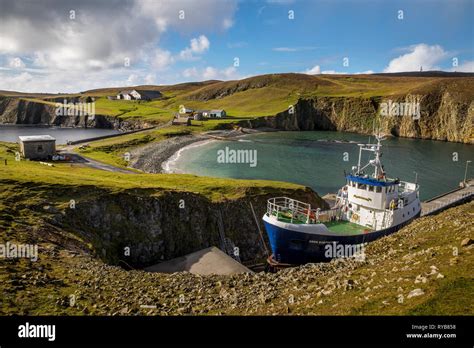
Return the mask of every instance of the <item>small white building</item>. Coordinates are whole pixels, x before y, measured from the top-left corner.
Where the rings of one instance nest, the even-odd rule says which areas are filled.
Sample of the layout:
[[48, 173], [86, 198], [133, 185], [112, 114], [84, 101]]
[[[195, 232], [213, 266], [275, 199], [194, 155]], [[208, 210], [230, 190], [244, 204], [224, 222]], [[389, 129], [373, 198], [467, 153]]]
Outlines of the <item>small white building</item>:
[[203, 116], [211, 118], [222, 118], [226, 117], [226, 113], [225, 110], [221, 109], [217, 110], [209, 110], [204, 113], [203, 112]]

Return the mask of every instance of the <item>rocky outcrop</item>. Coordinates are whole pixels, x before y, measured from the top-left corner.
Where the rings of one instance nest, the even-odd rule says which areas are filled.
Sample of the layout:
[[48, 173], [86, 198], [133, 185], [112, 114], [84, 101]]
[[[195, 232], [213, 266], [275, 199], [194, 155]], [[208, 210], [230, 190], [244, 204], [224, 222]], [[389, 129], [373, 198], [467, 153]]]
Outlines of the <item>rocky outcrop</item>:
[[[302, 130], [328, 130], [354, 132], [367, 134], [373, 132], [374, 123], [377, 119], [383, 132], [395, 136], [467, 143], [474, 143], [473, 125], [474, 113], [474, 101], [469, 102], [453, 98], [448, 91], [439, 94], [415, 95], [389, 98], [337, 97], [317, 97], [301, 99], [290, 109], [273, 116], [262, 117], [251, 120], [241, 121], [239, 125], [250, 128], [269, 127], [281, 130], [297, 131]], [[405, 115], [399, 116], [393, 115], [383, 116], [380, 112], [382, 103], [419, 103], [420, 108], [419, 117], [415, 115]]]
[[[201, 195], [190, 193], [166, 192], [159, 195], [153, 195], [149, 192], [133, 190], [129, 192], [111, 193], [107, 191], [86, 199], [78, 199], [74, 209], [66, 208], [62, 214], [57, 214], [51, 219], [54, 224], [72, 229], [83, 239], [92, 244], [98, 255], [108, 263], [118, 264], [120, 259], [136, 267], [145, 266], [187, 254], [213, 245], [225, 250], [224, 245], [238, 247], [241, 260], [252, 260], [266, 256], [250, 205], [252, 201], [262, 231], [264, 231], [260, 217], [264, 214], [266, 207], [266, 200], [275, 195], [247, 195], [243, 198], [218, 202], [213, 202]], [[296, 199], [311, 203], [313, 207], [327, 208], [327, 204], [310, 188], [285, 193]], [[129, 256], [124, 252], [128, 246]], [[219, 231], [221, 220], [223, 229]], [[279, 196], [286, 192], [278, 192]]]
[[62, 127], [102, 128], [109, 129], [115, 129], [125, 131], [146, 128], [151, 125], [147, 123], [139, 120], [129, 121], [117, 117], [102, 115], [78, 115], [58, 116], [56, 113], [56, 108], [53, 104], [41, 103], [25, 99], [9, 97], [0, 97], [0, 124], [27, 125], [44, 125]]

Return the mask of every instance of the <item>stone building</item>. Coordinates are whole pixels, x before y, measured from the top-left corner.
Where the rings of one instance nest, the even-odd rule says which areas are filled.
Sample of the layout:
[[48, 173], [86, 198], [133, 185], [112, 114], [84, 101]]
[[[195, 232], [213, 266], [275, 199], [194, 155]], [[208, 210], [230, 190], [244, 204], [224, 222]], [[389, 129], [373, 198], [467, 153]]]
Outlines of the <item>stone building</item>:
[[55, 144], [56, 139], [49, 135], [34, 135], [30, 136], [19, 136], [20, 142], [20, 150], [21, 156], [27, 159], [51, 159], [54, 154], [56, 153]]

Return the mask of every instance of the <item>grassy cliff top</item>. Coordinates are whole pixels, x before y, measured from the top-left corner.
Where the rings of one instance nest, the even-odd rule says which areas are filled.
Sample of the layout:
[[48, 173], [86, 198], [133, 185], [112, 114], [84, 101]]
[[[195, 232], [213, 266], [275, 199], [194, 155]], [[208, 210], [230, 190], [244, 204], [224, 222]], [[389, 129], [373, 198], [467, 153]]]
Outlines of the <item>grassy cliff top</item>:
[[[164, 98], [149, 102], [114, 100], [108, 100], [105, 96], [114, 95], [126, 87], [106, 88], [82, 92], [82, 96], [96, 96], [96, 113], [127, 118], [139, 117], [146, 120], [160, 122], [170, 119], [173, 112], [177, 112], [180, 105], [196, 109], [225, 109], [230, 116], [239, 117], [273, 115], [286, 109], [300, 98], [323, 97], [394, 98], [408, 94], [424, 94], [449, 92], [454, 99], [470, 101], [474, 99], [474, 77], [470, 74], [425, 72], [427, 73], [398, 74], [348, 75], [312, 75], [291, 73], [262, 75], [234, 81], [215, 81], [195, 82], [164, 86], [139, 86], [126, 88], [161, 90]], [[31, 95], [14, 92], [2, 91], [0, 95], [19, 96], [44, 103], [49, 99], [68, 95], [50, 95], [44, 96], [36, 94]]]
[[[135, 190], [148, 190], [148, 194], [159, 194], [166, 191], [187, 192], [200, 194], [214, 201], [225, 199], [234, 199], [249, 195], [270, 194], [274, 192], [308, 190], [303, 186], [289, 183], [261, 180], [245, 180], [203, 177], [193, 175], [177, 174], [126, 174], [110, 172], [83, 167], [78, 164], [55, 164], [53, 168], [34, 161], [15, 161], [15, 152], [19, 150], [16, 144], [6, 143], [0, 143], [0, 185], [5, 191], [8, 185], [24, 185], [25, 191], [32, 190], [54, 191], [56, 187], [75, 189], [86, 188], [93, 189], [94, 187], [111, 191]], [[4, 159], [8, 160], [8, 165], [4, 166]]]

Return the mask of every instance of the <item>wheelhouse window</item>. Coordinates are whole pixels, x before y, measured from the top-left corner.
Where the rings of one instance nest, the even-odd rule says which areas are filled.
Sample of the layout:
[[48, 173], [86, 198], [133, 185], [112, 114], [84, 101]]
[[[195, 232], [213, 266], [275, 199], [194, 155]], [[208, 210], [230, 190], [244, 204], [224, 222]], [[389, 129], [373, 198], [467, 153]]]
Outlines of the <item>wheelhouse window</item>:
[[358, 188], [362, 190], [365, 190], [367, 185], [365, 184], [359, 184], [359, 187]]
[[373, 192], [374, 190], [374, 186], [370, 185], [368, 185], [368, 191]]
[[380, 186], [376, 186], [375, 189], [377, 193], [383, 192], [382, 191], [382, 187]]

